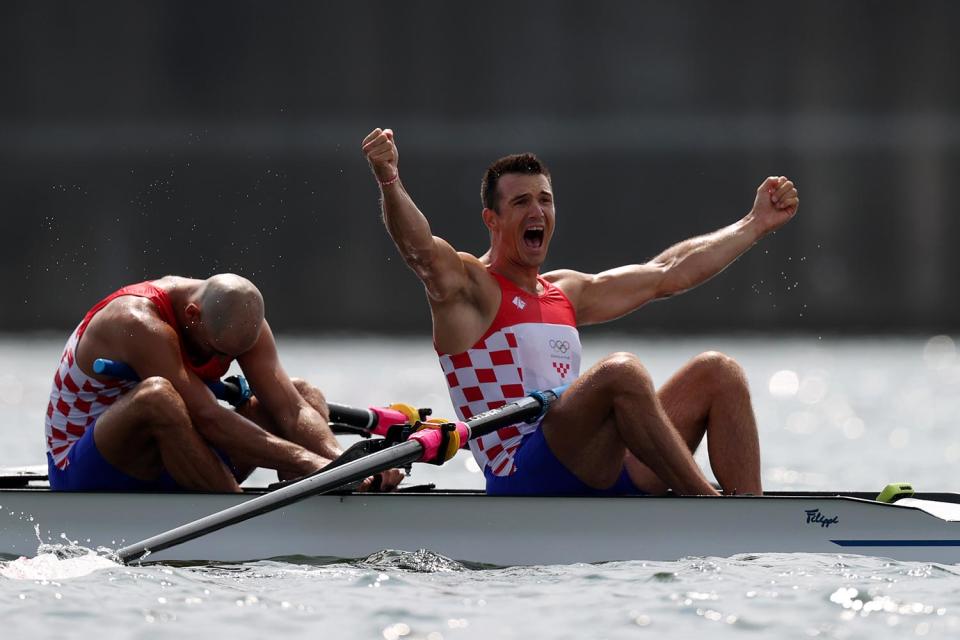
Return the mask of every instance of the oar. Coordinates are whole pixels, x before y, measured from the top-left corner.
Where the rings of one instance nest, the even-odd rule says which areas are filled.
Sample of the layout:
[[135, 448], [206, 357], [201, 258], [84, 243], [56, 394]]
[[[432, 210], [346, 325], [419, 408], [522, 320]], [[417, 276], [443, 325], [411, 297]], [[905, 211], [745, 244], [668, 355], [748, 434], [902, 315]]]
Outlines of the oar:
[[[392, 408], [380, 407], [358, 408], [340, 404], [328, 403], [331, 423], [337, 423], [359, 428], [366, 432], [376, 435], [385, 435], [389, 427], [396, 424], [404, 424], [410, 421], [411, 416]], [[236, 407], [240, 406], [253, 395], [243, 376], [233, 376], [222, 381], [207, 382], [207, 385], [218, 399], [226, 401]], [[141, 380], [136, 371], [126, 363], [99, 357], [93, 364], [94, 373], [135, 382]], [[421, 419], [427, 417], [421, 412]]]
[[120, 549], [115, 554], [124, 563], [141, 558], [149, 553], [163, 550], [302, 500], [310, 496], [331, 491], [350, 483], [389, 469], [406, 466], [414, 462], [433, 462], [439, 464], [453, 456], [461, 443], [521, 421], [533, 422], [541, 417], [564, 390], [566, 386], [540, 392], [535, 392], [524, 398], [478, 415], [465, 422], [450, 423], [440, 428], [429, 428], [414, 432], [405, 441], [369, 455], [308, 477], [279, 489]]

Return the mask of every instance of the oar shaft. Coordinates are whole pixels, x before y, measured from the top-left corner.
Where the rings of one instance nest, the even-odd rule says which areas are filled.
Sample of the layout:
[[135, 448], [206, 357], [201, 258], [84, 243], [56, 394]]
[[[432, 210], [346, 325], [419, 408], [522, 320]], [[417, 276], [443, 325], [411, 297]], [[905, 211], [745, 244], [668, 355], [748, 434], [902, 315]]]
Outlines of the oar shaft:
[[[156, 552], [182, 543], [298, 501], [310, 496], [326, 492], [388, 469], [405, 466], [421, 460], [425, 454], [427, 446], [416, 439], [411, 439], [353, 461], [319, 473], [264, 495], [120, 549], [116, 554], [124, 563], [143, 557], [148, 551]], [[474, 417], [462, 424], [468, 431], [467, 440], [478, 437], [502, 427], [522, 421], [531, 421], [539, 417], [564, 390], [560, 388], [539, 392]]]
[[410, 440], [334, 468], [327, 472], [313, 476], [176, 528], [120, 549], [115, 553], [123, 563], [140, 558], [146, 554], [160, 551], [172, 547], [298, 501], [307, 496], [326, 492], [384, 470], [408, 465], [419, 459], [424, 449], [419, 442]]
[[477, 415], [466, 421], [470, 431], [470, 439], [482, 436], [492, 432], [509, 424], [528, 419], [528, 416], [535, 416], [542, 411], [544, 406], [559, 397], [560, 393], [556, 390], [542, 391], [540, 397], [528, 396], [512, 402], [510, 406], [516, 407], [508, 414], [513, 418], [513, 422], [504, 423], [504, 413], [500, 410], [506, 407], [491, 410]]

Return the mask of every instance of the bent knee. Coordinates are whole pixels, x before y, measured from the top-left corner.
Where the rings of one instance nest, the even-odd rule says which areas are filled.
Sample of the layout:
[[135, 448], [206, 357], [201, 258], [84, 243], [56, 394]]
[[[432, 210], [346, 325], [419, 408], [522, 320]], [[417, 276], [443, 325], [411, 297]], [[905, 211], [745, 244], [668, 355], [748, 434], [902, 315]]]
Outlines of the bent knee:
[[141, 381], [136, 388], [136, 394], [141, 402], [160, 402], [168, 399], [172, 396], [180, 397], [173, 385], [168, 379], [158, 376], [152, 376]]
[[719, 351], [706, 351], [694, 357], [692, 361], [694, 365], [709, 370], [718, 371], [716, 370], [739, 374], [743, 372], [741, 365], [733, 358]]
[[620, 373], [634, 375], [649, 375], [646, 369], [638, 357], [634, 354], [627, 352], [616, 352], [608, 356], [601, 361], [601, 366], [615, 373]]
[[149, 412], [155, 415], [165, 415], [174, 412], [182, 413], [185, 409], [185, 403], [173, 385], [168, 379], [158, 376], [154, 376], [145, 379], [138, 384], [134, 392], [135, 394], [134, 401], [140, 410]]
[[691, 363], [692, 369], [701, 376], [715, 382], [728, 385], [747, 386], [747, 379], [745, 371], [735, 359], [719, 351], [707, 351], [696, 356]]
[[291, 378], [291, 382], [300, 395], [307, 399], [316, 398], [320, 400], [324, 400], [324, 396], [320, 389], [301, 378]]
[[654, 388], [652, 378], [646, 368], [637, 356], [628, 352], [617, 352], [608, 356], [600, 362], [598, 369], [606, 383], [621, 388], [625, 387], [631, 389], [641, 388], [652, 392]]

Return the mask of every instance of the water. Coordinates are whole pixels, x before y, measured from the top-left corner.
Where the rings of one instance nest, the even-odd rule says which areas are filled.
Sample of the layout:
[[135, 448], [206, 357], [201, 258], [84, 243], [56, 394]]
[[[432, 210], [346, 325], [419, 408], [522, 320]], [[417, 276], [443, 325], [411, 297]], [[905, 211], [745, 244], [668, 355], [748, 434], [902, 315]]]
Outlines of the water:
[[[483, 569], [469, 568], [424, 550], [375, 554], [365, 560], [325, 562], [302, 558], [231, 565], [122, 567], [77, 548], [49, 549], [34, 558], [0, 562], [0, 615], [5, 620], [3, 638], [78, 637], [166, 638], [215, 634], [242, 639], [267, 636], [361, 638], [504, 638], [767, 637], [886, 638], [910, 636], [952, 637], [960, 632], [960, 567], [836, 555], [768, 554], [646, 562]], [[960, 459], [960, 361], [951, 338], [851, 339], [773, 337], [666, 339], [584, 334], [586, 364], [615, 349], [637, 352], [660, 383], [687, 359], [706, 349], [719, 349], [739, 359], [749, 376], [761, 431], [765, 488], [878, 490], [891, 481], [911, 481], [919, 490], [958, 489], [954, 469]], [[332, 401], [361, 405], [397, 401], [433, 407], [437, 415], [453, 415], [428, 339], [388, 340], [377, 338], [281, 339], [281, 356], [289, 373], [317, 382]], [[42, 419], [50, 378], [64, 337], [0, 338], [0, 422], [5, 430], [0, 466], [42, 462]], [[451, 487], [480, 487], [482, 477], [463, 453], [442, 468], [417, 466], [413, 480]], [[259, 472], [252, 482], [272, 481], [269, 472]]]

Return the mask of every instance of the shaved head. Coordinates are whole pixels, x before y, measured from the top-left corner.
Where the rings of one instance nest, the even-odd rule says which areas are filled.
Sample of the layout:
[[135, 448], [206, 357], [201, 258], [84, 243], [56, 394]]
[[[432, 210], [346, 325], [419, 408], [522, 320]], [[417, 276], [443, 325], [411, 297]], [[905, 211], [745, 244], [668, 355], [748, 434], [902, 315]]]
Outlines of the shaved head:
[[245, 278], [234, 274], [217, 274], [207, 279], [201, 287], [197, 299], [203, 322], [209, 332], [216, 349], [231, 355], [239, 355], [250, 349], [257, 340], [264, 318], [264, 303], [262, 295], [254, 284]]

